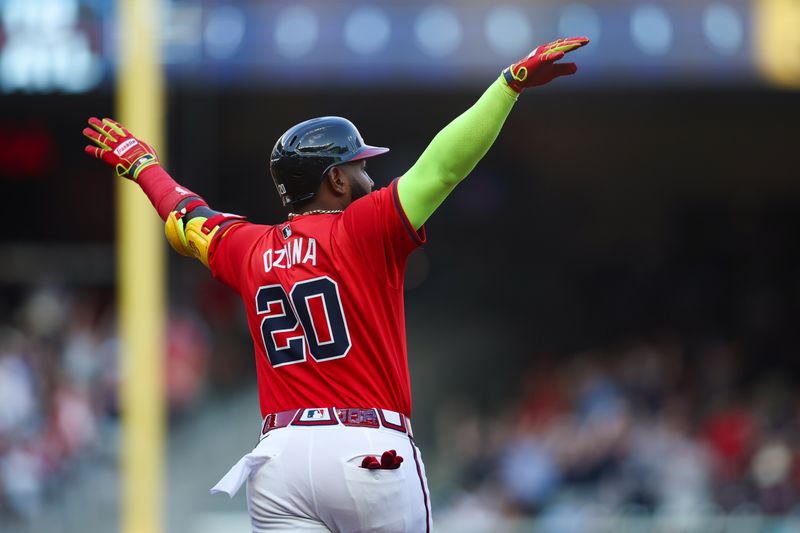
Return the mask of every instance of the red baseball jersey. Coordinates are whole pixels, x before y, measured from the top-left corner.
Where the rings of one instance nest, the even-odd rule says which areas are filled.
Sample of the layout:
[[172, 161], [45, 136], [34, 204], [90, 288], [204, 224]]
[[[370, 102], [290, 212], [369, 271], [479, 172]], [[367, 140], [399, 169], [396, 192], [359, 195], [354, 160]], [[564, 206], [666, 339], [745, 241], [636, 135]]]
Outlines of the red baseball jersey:
[[425, 241], [425, 230], [414, 231], [400, 205], [396, 179], [391, 185], [358, 199], [340, 214], [301, 215], [279, 225], [269, 226], [246, 223], [235, 225], [210, 245], [209, 264], [213, 276], [237, 291], [245, 304], [250, 332], [254, 341], [261, 410], [263, 414], [304, 407], [378, 407], [411, 415], [411, 398], [406, 346], [403, 289], [404, 268], [409, 254]]

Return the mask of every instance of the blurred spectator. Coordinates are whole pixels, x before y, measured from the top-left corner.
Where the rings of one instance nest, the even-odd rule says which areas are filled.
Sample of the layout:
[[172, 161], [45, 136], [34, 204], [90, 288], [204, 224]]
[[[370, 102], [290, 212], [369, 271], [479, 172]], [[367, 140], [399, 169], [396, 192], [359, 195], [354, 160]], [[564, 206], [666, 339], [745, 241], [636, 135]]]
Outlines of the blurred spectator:
[[[0, 391], [0, 521], [7, 514], [23, 519], [35, 519], [49, 494], [56, 494], [70, 476], [79, 474], [83, 457], [117, 455], [113, 445], [118, 429], [118, 406], [117, 393], [119, 381], [118, 344], [114, 330], [115, 321], [111, 308], [111, 297], [100, 290], [65, 291], [55, 287], [39, 287], [28, 293], [23, 293], [17, 304], [5, 309], [7, 316], [0, 317]], [[210, 343], [208, 327], [194, 314], [173, 310], [168, 317], [165, 380], [168, 405], [171, 415], [182, 415], [201, 397], [207, 380]]]
[[10, 328], [5, 328], [0, 331], [0, 450], [3, 445], [7, 445], [14, 437], [25, 433], [25, 425], [30, 424], [33, 419], [37, 405], [33, 371], [24, 355], [24, 339], [19, 332]]
[[449, 528], [457, 531], [465, 512], [477, 522], [490, 521], [491, 517], [538, 516], [542, 531], [586, 531], [587, 524], [607, 513], [681, 517], [681, 527], [697, 529], [696, 517], [719, 511], [783, 515], [795, 510], [800, 497], [800, 454], [796, 453], [800, 426], [796, 408], [800, 401], [800, 390], [741, 379], [739, 351], [718, 342], [705, 347], [699, 359], [689, 360], [674, 339], [659, 343], [630, 342], [564, 358], [540, 357], [523, 379], [514, 414], [506, 418], [506, 429], [488, 431], [488, 421], [474, 410], [462, 409], [457, 426], [441, 433], [446, 454], [468, 426], [479, 428], [478, 434], [503, 434], [502, 443], [480, 438], [471, 439], [472, 453], [448, 465], [465, 473], [475, 469], [474, 461], [483, 464], [481, 481], [447, 497], [438, 518]]
[[207, 361], [210, 355], [210, 344], [208, 328], [196, 315], [174, 312], [169, 316], [167, 328], [167, 336], [166, 387], [168, 404], [171, 413], [178, 414], [186, 410], [200, 394], [207, 374]]

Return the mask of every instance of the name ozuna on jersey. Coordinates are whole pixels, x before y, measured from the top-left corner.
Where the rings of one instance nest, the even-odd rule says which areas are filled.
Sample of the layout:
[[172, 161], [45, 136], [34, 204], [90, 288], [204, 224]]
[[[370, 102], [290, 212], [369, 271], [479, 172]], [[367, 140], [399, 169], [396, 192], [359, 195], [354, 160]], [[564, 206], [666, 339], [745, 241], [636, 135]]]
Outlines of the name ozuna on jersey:
[[317, 244], [314, 238], [305, 239], [302, 237], [297, 237], [285, 243], [283, 247], [274, 249], [270, 248], [263, 255], [263, 263], [265, 272], [269, 272], [274, 268], [288, 269], [297, 264], [306, 263], [310, 263], [316, 267], [317, 255]]

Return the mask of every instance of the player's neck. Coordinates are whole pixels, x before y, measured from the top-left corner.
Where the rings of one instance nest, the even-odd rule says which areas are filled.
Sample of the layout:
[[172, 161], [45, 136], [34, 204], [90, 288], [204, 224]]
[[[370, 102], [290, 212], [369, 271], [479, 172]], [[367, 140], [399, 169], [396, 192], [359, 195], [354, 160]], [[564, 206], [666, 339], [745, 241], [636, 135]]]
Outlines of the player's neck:
[[347, 205], [342, 199], [334, 198], [318, 198], [293, 208], [293, 213], [299, 215], [313, 211], [316, 212], [339, 211], [344, 210]]

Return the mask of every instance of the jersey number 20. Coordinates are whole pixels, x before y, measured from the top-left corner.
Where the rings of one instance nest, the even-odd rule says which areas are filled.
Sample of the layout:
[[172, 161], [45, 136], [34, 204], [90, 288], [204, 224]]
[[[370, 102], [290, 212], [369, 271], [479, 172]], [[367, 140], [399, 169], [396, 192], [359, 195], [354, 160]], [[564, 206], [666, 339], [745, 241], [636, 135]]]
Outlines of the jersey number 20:
[[274, 367], [306, 361], [306, 343], [311, 356], [317, 361], [322, 361], [344, 357], [352, 345], [342, 307], [337, 284], [327, 276], [295, 283], [288, 295], [281, 285], [269, 285], [260, 287], [256, 295], [256, 310], [258, 315], [267, 315], [261, 321], [261, 332], [263, 341], [270, 363]]

